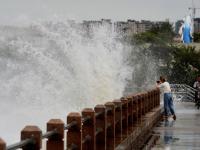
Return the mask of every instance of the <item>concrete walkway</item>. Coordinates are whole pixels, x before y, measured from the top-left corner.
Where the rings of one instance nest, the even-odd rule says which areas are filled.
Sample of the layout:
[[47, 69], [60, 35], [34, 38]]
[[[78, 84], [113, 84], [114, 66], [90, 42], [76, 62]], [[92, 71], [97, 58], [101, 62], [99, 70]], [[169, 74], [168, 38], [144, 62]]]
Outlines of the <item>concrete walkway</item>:
[[152, 149], [155, 150], [200, 150], [200, 110], [196, 110], [198, 109], [194, 106], [194, 103], [188, 102], [176, 102], [175, 104], [175, 108], [177, 116], [177, 120], [175, 121], [171, 118], [161, 121], [153, 130], [153, 135], [159, 137], [156, 143]]

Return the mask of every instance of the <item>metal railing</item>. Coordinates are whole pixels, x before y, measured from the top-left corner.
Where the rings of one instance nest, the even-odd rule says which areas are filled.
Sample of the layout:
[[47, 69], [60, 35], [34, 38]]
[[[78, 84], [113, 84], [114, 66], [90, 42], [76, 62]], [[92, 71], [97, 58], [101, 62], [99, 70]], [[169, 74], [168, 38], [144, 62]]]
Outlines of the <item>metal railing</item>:
[[24, 140], [14, 144], [7, 147], [6, 150], [15, 150], [19, 148], [21, 148], [25, 146], [30, 144], [34, 144], [36, 142], [32, 139], [26, 139]]
[[186, 84], [170, 84], [172, 91], [173, 96], [175, 100], [182, 101], [186, 101], [184, 102], [189, 101], [195, 102], [195, 93], [197, 90], [190, 86]]

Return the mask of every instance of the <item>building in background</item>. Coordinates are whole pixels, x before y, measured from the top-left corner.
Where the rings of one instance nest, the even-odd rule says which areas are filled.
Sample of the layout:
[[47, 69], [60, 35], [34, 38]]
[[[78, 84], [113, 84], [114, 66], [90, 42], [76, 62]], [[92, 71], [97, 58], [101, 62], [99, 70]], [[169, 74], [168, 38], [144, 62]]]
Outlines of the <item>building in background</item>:
[[102, 26], [107, 28], [108, 30], [112, 32], [113, 31], [117, 33], [118, 33], [123, 36], [123, 35], [127, 36], [131, 35], [145, 32], [149, 30], [154, 26], [160, 26], [167, 21], [159, 21], [155, 22], [147, 20], [143, 20], [139, 21], [128, 19], [130, 20], [124, 21], [119, 21], [112, 23], [113, 22], [109, 19], [100, 19], [102, 20], [88, 21], [83, 21], [82, 26], [84, 30], [85, 30], [90, 36], [94, 29]]
[[111, 19], [102, 19], [100, 20], [91, 20], [87, 21], [89, 20], [84, 20], [82, 23], [82, 27], [85, 32], [85, 35], [90, 37], [91, 36], [93, 35], [93, 31], [97, 29], [97, 28], [104, 27], [106, 28], [108, 32], [112, 32], [112, 24]]
[[145, 32], [149, 30], [154, 26], [156, 25], [157, 26], [161, 26], [161, 24], [165, 23], [163, 22], [154, 22], [147, 20], [135, 21], [137, 20], [127, 20], [126, 22], [122, 21], [124, 22], [116, 22], [114, 23], [114, 27], [115, 31], [119, 33], [123, 33], [125, 35], [129, 35], [141, 33]]
[[194, 32], [196, 33], [200, 33], [200, 18], [195, 18], [194, 21]]

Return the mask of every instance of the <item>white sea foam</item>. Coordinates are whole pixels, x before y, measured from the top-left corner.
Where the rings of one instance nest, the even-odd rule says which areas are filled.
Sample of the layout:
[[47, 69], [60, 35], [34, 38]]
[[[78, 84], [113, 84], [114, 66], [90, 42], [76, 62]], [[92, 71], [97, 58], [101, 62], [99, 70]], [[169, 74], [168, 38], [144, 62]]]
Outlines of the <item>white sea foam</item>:
[[[11, 143], [19, 141], [20, 131], [25, 125], [37, 125], [45, 131], [45, 125], [48, 120], [52, 118], [60, 118], [65, 121], [67, 114], [72, 111], [80, 111], [85, 107], [93, 107], [97, 104], [102, 104], [106, 102], [122, 96], [128, 81], [132, 80], [134, 65], [138, 71], [141, 65], [137, 63], [137, 59], [141, 60], [141, 57], [132, 57], [133, 61], [129, 61], [134, 50], [116, 39], [116, 34], [104, 26], [92, 29], [90, 37], [79, 25], [66, 21], [42, 21], [23, 27], [18, 27], [12, 26], [8, 27], [0, 27], [0, 106], [0, 136], [9, 143]], [[143, 60], [148, 60], [148, 57]]]

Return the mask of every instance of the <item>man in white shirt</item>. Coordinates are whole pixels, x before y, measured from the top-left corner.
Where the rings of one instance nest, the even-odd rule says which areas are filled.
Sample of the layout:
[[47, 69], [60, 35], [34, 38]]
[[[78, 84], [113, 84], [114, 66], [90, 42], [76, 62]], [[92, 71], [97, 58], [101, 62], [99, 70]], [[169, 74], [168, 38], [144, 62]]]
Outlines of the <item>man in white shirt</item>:
[[170, 112], [172, 116], [173, 114], [173, 119], [176, 120], [176, 116], [175, 114], [173, 101], [171, 91], [170, 85], [166, 80], [165, 78], [161, 76], [160, 79], [161, 83], [157, 86], [160, 88], [161, 92], [165, 93], [164, 94], [164, 112], [166, 117], [168, 117], [170, 114]]

